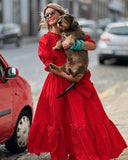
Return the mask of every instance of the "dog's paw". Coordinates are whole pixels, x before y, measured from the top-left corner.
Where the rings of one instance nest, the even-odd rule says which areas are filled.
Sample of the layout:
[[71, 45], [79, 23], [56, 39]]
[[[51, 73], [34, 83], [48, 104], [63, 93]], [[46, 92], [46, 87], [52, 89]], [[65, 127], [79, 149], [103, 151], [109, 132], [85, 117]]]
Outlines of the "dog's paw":
[[68, 75], [70, 75], [70, 73], [68, 72], [64, 72]]
[[54, 68], [53, 64], [50, 63], [49, 66], [50, 68], [55, 69], [55, 66]]
[[71, 46], [75, 43], [70, 42], [69, 45]]
[[58, 48], [54, 47], [53, 46], [53, 50], [58, 51], [56, 50], [60, 50]]
[[71, 74], [72, 74], [72, 72], [71, 68], [68, 68], [68, 73]]

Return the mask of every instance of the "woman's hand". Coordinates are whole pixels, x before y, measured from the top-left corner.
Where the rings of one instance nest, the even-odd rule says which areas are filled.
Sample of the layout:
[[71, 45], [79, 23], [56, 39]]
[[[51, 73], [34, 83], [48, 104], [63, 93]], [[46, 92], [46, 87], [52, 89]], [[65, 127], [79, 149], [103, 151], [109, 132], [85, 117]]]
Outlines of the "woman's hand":
[[70, 48], [71, 47], [68, 42], [67, 39], [68, 37], [65, 35], [63, 35], [65, 39], [62, 43], [63, 48], [66, 49]]
[[[84, 43], [84, 47], [83, 50], [95, 50], [96, 48], [95, 44], [94, 43], [89, 41], [85, 41]], [[62, 43], [63, 48], [66, 49], [70, 48], [71, 46], [71, 44], [70, 46], [67, 39], [69, 38], [65, 35], [63, 35], [65, 39]]]
[[50, 66], [49, 69], [49, 71], [64, 78], [68, 79], [68, 80], [73, 82], [77, 82], [82, 79], [84, 75], [83, 74], [79, 74], [75, 77], [76, 78], [72, 77], [72, 75], [69, 75], [64, 72], [59, 72], [54, 69], [53, 70]]

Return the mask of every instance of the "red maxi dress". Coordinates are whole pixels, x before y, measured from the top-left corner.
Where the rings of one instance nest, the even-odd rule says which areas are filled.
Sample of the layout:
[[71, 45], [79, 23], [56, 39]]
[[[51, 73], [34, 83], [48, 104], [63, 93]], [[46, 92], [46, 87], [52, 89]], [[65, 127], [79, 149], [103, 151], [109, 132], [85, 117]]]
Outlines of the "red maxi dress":
[[[68, 154], [70, 154], [70, 160], [106, 160], [118, 157], [119, 155], [127, 146], [124, 140], [118, 130], [113, 123], [108, 117], [105, 112], [94, 87], [92, 82], [90, 80], [91, 75], [89, 69], [86, 74], [76, 85], [76, 86], [63, 96], [59, 98], [55, 98], [69, 86], [71, 82], [66, 79], [56, 75], [52, 73], [49, 73], [43, 86], [43, 88], [38, 102], [36, 111], [32, 125], [30, 129], [28, 141], [27, 145], [28, 149], [28, 152], [34, 153], [38, 155], [42, 152], [50, 152], [52, 160], [58, 160], [67, 158]], [[39, 43], [39, 47], [38, 54], [41, 60], [46, 66], [45, 70], [48, 71], [47, 68], [51, 62], [57, 65], [61, 65], [65, 63], [66, 58], [63, 49], [56, 51], [52, 50], [56, 43], [61, 37], [55, 33], [49, 32], [40, 39]], [[87, 40], [90, 41], [89, 36], [85, 36]]]

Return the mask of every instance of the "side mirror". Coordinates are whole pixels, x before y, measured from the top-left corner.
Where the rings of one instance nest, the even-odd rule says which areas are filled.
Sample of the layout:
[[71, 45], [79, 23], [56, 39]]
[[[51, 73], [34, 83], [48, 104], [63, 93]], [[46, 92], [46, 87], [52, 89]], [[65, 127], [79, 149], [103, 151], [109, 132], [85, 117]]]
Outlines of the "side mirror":
[[6, 79], [15, 78], [18, 74], [18, 70], [17, 69], [13, 67], [10, 67], [6, 69], [5, 77]]

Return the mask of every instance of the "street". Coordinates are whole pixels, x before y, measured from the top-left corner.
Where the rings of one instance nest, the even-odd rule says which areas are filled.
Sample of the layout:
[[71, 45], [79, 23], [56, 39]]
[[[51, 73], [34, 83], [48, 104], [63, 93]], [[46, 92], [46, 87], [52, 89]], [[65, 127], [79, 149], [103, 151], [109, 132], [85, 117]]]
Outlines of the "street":
[[[12, 45], [8, 45], [3, 48], [5, 49], [0, 50], [0, 52], [9, 64], [11, 66], [18, 68], [19, 72], [19, 73], [22, 77], [28, 81], [31, 87], [34, 105], [34, 109], [35, 111], [37, 101], [39, 96], [45, 79], [48, 73], [44, 71], [44, 66], [40, 60], [38, 56], [38, 43], [36, 40], [35, 42], [23, 44], [20, 48], [16, 48]], [[89, 68], [91, 72], [92, 76], [91, 79], [100, 97], [106, 90], [110, 90], [113, 86], [120, 85], [127, 81], [128, 81], [128, 62], [112, 62], [114, 61], [108, 62], [104, 65], [99, 65], [98, 60], [98, 56], [96, 51], [90, 51], [89, 54]], [[23, 155], [27, 153], [25, 153], [14, 155], [10, 154], [4, 147], [3, 143], [0, 147], [0, 160], [7, 160], [5, 159], [12, 160], [16, 159], [20, 160], [20, 155]], [[47, 154], [46, 156], [46, 160], [47, 158]]]

